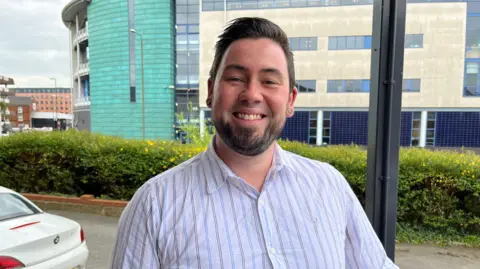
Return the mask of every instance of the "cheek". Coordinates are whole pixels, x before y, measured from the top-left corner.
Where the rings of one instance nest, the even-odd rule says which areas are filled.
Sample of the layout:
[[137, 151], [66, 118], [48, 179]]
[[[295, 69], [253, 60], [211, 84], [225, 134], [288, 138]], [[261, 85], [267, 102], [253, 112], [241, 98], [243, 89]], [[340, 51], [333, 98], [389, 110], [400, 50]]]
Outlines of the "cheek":
[[231, 113], [230, 112], [234, 103], [234, 99], [230, 96], [228, 94], [222, 93], [216, 93], [212, 101], [212, 114], [214, 114], [217, 119], [222, 119], [227, 120], [231, 117]]
[[274, 101], [273, 100], [269, 103], [269, 107], [272, 113], [276, 116], [283, 117], [285, 116], [287, 112], [289, 107], [287, 103], [282, 100], [278, 100]]
[[222, 91], [217, 91], [213, 96], [213, 102], [215, 106], [223, 110], [230, 108], [231, 106], [235, 104], [236, 98], [234, 93], [224, 90]]

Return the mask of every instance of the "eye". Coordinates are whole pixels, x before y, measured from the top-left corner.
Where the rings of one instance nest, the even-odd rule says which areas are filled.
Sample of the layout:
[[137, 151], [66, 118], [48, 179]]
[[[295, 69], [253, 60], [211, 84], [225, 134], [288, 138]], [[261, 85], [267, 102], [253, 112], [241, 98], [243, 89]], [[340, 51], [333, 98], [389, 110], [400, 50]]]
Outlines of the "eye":
[[228, 76], [227, 81], [236, 82], [240, 82], [243, 80], [241, 78], [237, 77], [229, 77]]
[[267, 80], [263, 82], [265, 83], [263, 84], [272, 85], [279, 84], [275, 81], [271, 80]]

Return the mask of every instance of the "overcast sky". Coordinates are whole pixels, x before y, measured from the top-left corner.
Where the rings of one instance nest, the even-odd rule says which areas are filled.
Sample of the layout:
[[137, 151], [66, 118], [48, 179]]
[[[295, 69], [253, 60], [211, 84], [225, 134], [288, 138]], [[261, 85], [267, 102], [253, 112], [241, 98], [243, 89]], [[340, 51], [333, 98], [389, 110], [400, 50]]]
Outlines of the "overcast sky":
[[11, 77], [16, 81], [14, 87], [54, 87], [54, 82], [48, 78], [56, 77], [58, 87], [71, 87], [70, 76], [69, 39], [68, 30], [61, 20], [61, 12], [63, 8], [70, 0], [0, 0], [0, 75]]

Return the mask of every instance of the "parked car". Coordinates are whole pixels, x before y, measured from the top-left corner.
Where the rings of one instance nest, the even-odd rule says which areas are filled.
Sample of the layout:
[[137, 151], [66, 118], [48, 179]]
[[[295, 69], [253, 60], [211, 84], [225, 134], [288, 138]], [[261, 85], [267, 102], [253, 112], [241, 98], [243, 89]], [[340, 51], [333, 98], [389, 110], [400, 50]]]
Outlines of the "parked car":
[[69, 219], [44, 212], [33, 203], [20, 194], [6, 188], [0, 186], [0, 268], [5, 269], [21, 268], [30, 269], [71, 269], [84, 269], [89, 254], [82, 228], [78, 223]]

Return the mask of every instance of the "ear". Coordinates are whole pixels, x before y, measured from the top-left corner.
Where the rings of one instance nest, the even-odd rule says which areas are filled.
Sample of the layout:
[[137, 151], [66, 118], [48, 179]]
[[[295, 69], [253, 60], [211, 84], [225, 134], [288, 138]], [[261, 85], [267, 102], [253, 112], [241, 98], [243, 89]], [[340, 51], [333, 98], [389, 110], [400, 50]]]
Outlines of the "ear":
[[292, 117], [294, 114], [294, 110], [295, 102], [298, 92], [297, 88], [295, 86], [289, 94], [289, 98], [287, 106], [287, 117]]
[[206, 102], [208, 108], [212, 108], [213, 91], [214, 82], [213, 82], [211, 78], [209, 78], [208, 81], [208, 93], [207, 97]]

